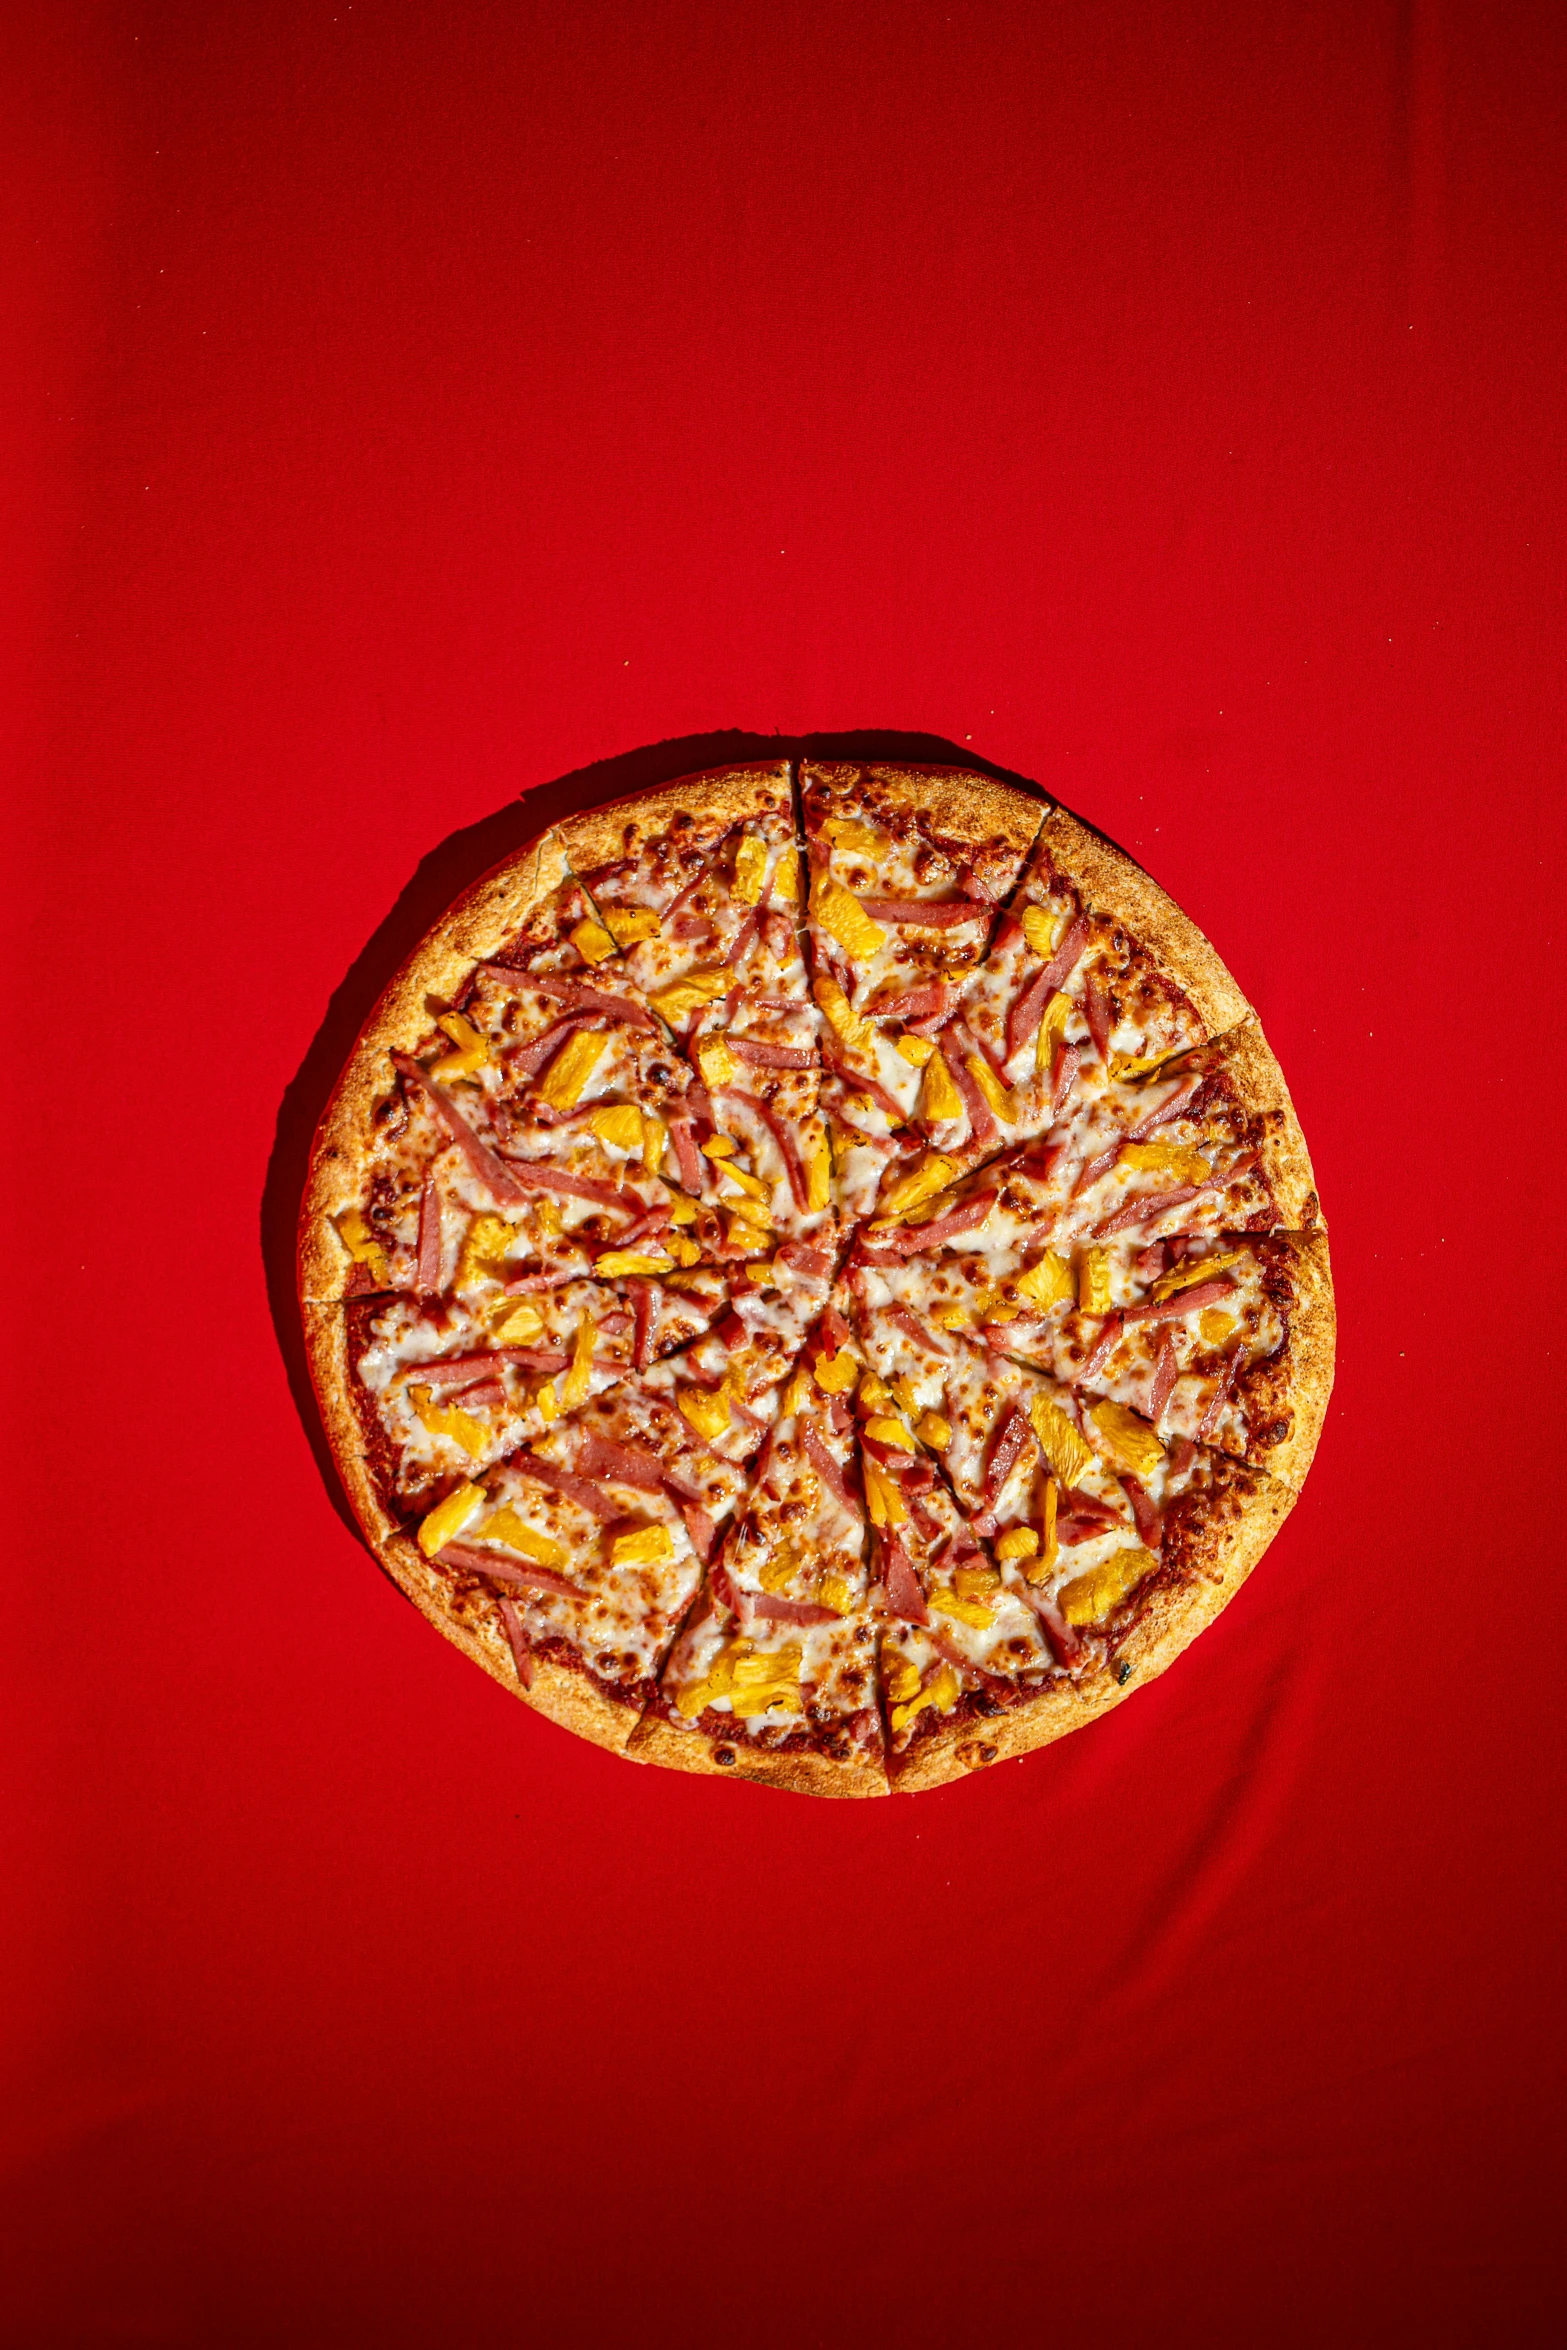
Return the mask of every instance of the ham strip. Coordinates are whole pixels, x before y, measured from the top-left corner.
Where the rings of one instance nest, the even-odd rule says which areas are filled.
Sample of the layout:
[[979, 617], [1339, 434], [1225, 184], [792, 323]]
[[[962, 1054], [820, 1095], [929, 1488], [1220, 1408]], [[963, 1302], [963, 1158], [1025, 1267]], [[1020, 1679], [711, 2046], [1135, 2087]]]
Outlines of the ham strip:
[[554, 1022], [527, 1044], [510, 1050], [506, 1055], [507, 1066], [513, 1076], [526, 1080], [536, 1077], [546, 1061], [552, 1059], [557, 1049], [578, 1029], [588, 1024], [591, 1015], [578, 1011]]
[[958, 1038], [951, 1027], [943, 1031], [939, 1041], [940, 1050], [962, 1098], [967, 1112], [973, 1142], [982, 1146], [994, 1140], [998, 1131], [995, 1116], [968, 1067]]
[[518, 1184], [529, 1189], [544, 1190], [615, 1209], [629, 1217], [646, 1215], [648, 1203], [636, 1192], [573, 1174], [544, 1162], [508, 1159], [507, 1163], [514, 1173]]
[[846, 1483], [843, 1471], [808, 1419], [801, 1430], [802, 1447], [807, 1457], [836, 1500], [853, 1515], [859, 1516], [859, 1506]]
[[692, 1121], [682, 1118], [671, 1118], [668, 1123], [670, 1137], [674, 1147], [682, 1185], [689, 1194], [698, 1195], [702, 1187], [702, 1162], [695, 1143]]
[[992, 911], [990, 902], [971, 898], [958, 898], [942, 901], [914, 901], [886, 898], [861, 897], [859, 902], [865, 913], [875, 922], [932, 929], [945, 929], [987, 919]]
[[605, 1494], [600, 1486], [559, 1467], [526, 1448], [509, 1457], [507, 1465], [532, 1480], [559, 1492], [601, 1522], [607, 1523], [623, 1515], [620, 1505]]
[[1080, 909], [1075, 915], [1050, 961], [1042, 974], [1046, 994], [1061, 989], [1078, 962], [1089, 940], [1091, 926], [1086, 915]]
[[1131, 1201], [1096, 1228], [1094, 1238], [1101, 1239], [1150, 1220], [1172, 1208], [1184, 1204], [1197, 1196], [1197, 1186], [1186, 1185], [1169, 1192]]
[[1129, 1499], [1140, 1540], [1149, 1551], [1157, 1556], [1162, 1546], [1163, 1513], [1148, 1495], [1138, 1479], [1130, 1474], [1123, 1474], [1121, 1481]]
[[768, 1105], [753, 1095], [732, 1087], [719, 1089], [731, 1099], [748, 1109], [766, 1126], [782, 1157], [793, 1203], [797, 1212], [805, 1212], [808, 1199], [807, 1181], [797, 1145], [784, 1120]]
[[496, 1359], [510, 1362], [522, 1368], [547, 1376], [552, 1375], [567, 1368], [570, 1358], [566, 1352], [545, 1348], [516, 1347], [504, 1350]]
[[1082, 1057], [1080, 1047], [1074, 1044], [1063, 1046], [1058, 1052], [1052, 1074], [1051, 1112], [1052, 1121], [1058, 1117], [1062, 1106], [1078, 1074]]
[[1226, 1357], [1224, 1371], [1198, 1425], [1196, 1433], [1199, 1440], [1206, 1439], [1215, 1431], [1240, 1375], [1243, 1359], [1242, 1349], [1238, 1345]]
[[726, 966], [732, 969], [737, 966], [746, 951], [757, 936], [760, 928], [760, 916], [758, 911], [752, 910], [740, 925], [730, 949], [724, 959]]
[[418, 1293], [427, 1296], [439, 1294], [441, 1286], [442, 1226], [440, 1196], [433, 1168], [426, 1173], [421, 1193], [418, 1232], [415, 1287]]
[[984, 1223], [995, 1203], [996, 1192], [984, 1192], [944, 1216], [924, 1225], [895, 1227], [890, 1233], [876, 1236], [878, 1247], [906, 1256], [926, 1251]]
[[530, 1645], [526, 1630], [514, 1604], [508, 1597], [501, 1595], [497, 1602], [502, 1624], [506, 1633], [519, 1683], [525, 1689], [532, 1688], [533, 1668]]
[[1104, 1368], [1119, 1343], [1122, 1335], [1124, 1316], [1117, 1310], [1106, 1317], [1094, 1346], [1076, 1376], [1080, 1380], [1096, 1377]]
[[520, 1588], [579, 1598], [584, 1596], [581, 1587], [556, 1572], [527, 1560], [503, 1559], [491, 1551], [460, 1543], [444, 1545], [436, 1554], [437, 1563]]
[[782, 1243], [776, 1253], [795, 1273], [808, 1280], [823, 1281], [830, 1278], [832, 1271], [832, 1261], [825, 1255], [797, 1239]]
[[900, 1331], [924, 1352], [944, 1360], [948, 1349], [935, 1339], [928, 1327], [920, 1322], [910, 1309], [900, 1303], [892, 1303], [882, 1309], [884, 1319]]
[[590, 1434], [583, 1441], [578, 1455], [584, 1472], [590, 1476], [620, 1482], [644, 1490], [668, 1489], [681, 1501], [695, 1503], [700, 1500], [700, 1490], [668, 1467], [658, 1456], [642, 1448], [609, 1441]]
[[985, 1496], [992, 1509], [1027, 1446], [1035, 1441], [1028, 1417], [1020, 1405], [1014, 1403], [1002, 1424], [988, 1462], [985, 1479]]
[[836, 1058], [824, 1048], [822, 1056], [823, 1067], [831, 1074], [839, 1078], [853, 1091], [865, 1094], [884, 1112], [892, 1123], [899, 1125], [905, 1123], [906, 1113], [896, 1098], [874, 1078], [864, 1074]]
[[1082, 1662], [1084, 1651], [1076, 1633], [1053, 1603], [1040, 1591], [1021, 1578], [1015, 1587], [1032, 1610], [1045, 1631], [1059, 1663], [1069, 1671], [1075, 1670]]
[[650, 1012], [626, 999], [565, 977], [539, 974], [529, 976], [528, 983], [544, 995], [585, 1013], [598, 1013], [610, 1019], [658, 1034], [658, 1025]]
[[1006, 1032], [1007, 1044], [1007, 1058], [1009, 1062], [1037, 1032], [1051, 991], [1046, 973], [1040, 972], [1033, 977], [1020, 992], [1009, 1009]]
[[1129, 1130], [1127, 1139], [1135, 1141], [1144, 1139], [1160, 1126], [1173, 1120], [1185, 1110], [1204, 1083], [1202, 1075], [1191, 1075], [1160, 1105], [1151, 1110]]
[[929, 1617], [922, 1587], [899, 1537], [892, 1529], [885, 1529], [880, 1532], [880, 1561], [882, 1578], [892, 1613], [901, 1620], [916, 1625], [928, 1625]]
[[653, 1293], [645, 1279], [632, 1279], [627, 1284], [633, 1303], [634, 1325], [633, 1352], [633, 1366], [638, 1372], [648, 1368], [652, 1359], [652, 1337]]
[[1010, 1690], [1011, 1685], [1004, 1677], [996, 1675], [965, 1656], [951, 1635], [943, 1631], [931, 1630], [928, 1635], [932, 1647], [950, 1664], [961, 1672], [974, 1678], [993, 1693]]
[[716, 1537], [716, 1529], [713, 1519], [706, 1510], [694, 1504], [681, 1504], [681, 1511], [693, 1548], [704, 1567], [708, 1563]]
[[1235, 1284], [1231, 1275], [1220, 1275], [1159, 1301], [1147, 1301], [1126, 1309], [1125, 1319], [1128, 1323], [1160, 1321], [1181, 1318], [1188, 1313], [1211, 1305], [1234, 1290]]
[[1119, 1157], [1121, 1145], [1117, 1143], [1084, 1164], [1074, 1182], [1070, 1197], [1075, 1200], [1114, 1167]]
[[405, 1078], [423, 1092], [441, 1122], [462, 1151], [472, 1171], [501, 1204], [523, 1205], [526, 1194], [495, 1152], [482, 1142], [441, 1085], [429, 1077], [413, 1057], [395, 1051], [391, 1056], [394, 1065]]
[[1095, 1048], [1102, 1063], [1108, 1068], [1110, 1060], [1110, 1036], [1112, 1025], [1111, 1008], [1104, 992], [1091, 973], [1085, 978], [1083, 1004], [1084, 1014]]
[[880, 1020], [924, 1021], [941, 1017], [948, 1006], [948, 989], [940, 983], [930, 983], [876, 998], [864, 1007], [864, 1017]]
[[[410, 1383], [419, 1383], [450, 1390], [466, 1387], [495, 1377], [509, 1361], [515, 1361], [525, 1350], [505, 1350], [451, 1357], [406, 1366], [406, 1376]], [[563, 1366], [567, 1357], [550, 1358]]]
[[1156, 1426], [1168, 1403], [1179, 1373], [1179, 1365], [1173, 1330], [1166, 1329], [1161, 1336], [1149, 1401], [1149, 1419]]
[[758, 1067], [791, 1070], [806, 1070], [816, 1066], [815, 1055], [807, 1049], [774, 1045], [735, 1036], [731, 1031], [725, 1031], [723, 1041], [734, 1058]]
[[837, 1611], [821, 1604], [799, 1601], [771, 1593], [741, 1595], [744, 1620], [809, 1626], [838, 1621]]

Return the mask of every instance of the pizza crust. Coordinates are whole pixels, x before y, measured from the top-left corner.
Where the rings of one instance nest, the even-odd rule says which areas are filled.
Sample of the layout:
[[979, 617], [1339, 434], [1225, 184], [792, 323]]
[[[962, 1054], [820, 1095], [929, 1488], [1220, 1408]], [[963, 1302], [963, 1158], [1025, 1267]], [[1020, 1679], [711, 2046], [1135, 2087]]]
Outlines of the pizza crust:
[[971, 770], [941, 767], [805, 761], [801, 768], [802, 789], [814, 783], [842, 787], [865, 777], [883, 792], [908, 823], [973, 848], [1001, 844], [1020, 857], [1026, 856], [1053, 804], [1045, 797]]
[[1260, 1170], [1272, 1190], [1277, 1210], [1277, 1229], [1299, 1233], [1325, 1227], [1310, 1157], [1283, 1074], [1254, 1014], [1238, 1027], [1200, 1051], [1198, 1063], [1228, 1077], [1242, 1109], [1262, 1125]]
[[1249, 1416], [1288, 1411], [1291, 1427], [1281, 1442], [1257, 1455], [1267, 1472], [1298, 1491], [1304, 1483], [1319, 1440], [1334, 1382], [1336, 1342], [1336, 1316], [1326, 1229], [1320, 1225], [1310, 1233], [1281, 1235], [1290, 1244], [1290, 1294], [1286, 1343], [1279, 1356], [1265, 1360], [1242, 1384], [1241, 1397]]
[[1253, 1009], [1208, 939], [1138, 864], [1109, 840], [1057, 805], [1045, 820], [1041, 840], [1059, 874], [1072, 884], [1088, 913], [1098, 913], [1129, 932], [1184, 993], [1211, 1038], [1250, 1018]]
[[[811, 1752], [775, 1752], [750, 1745], [742, 1737], [729, 1742], [698, 1730], [678, 1731], [659, 1715], [649, 1711], [632, 1734], [628, 1751], [633, 1758], [666, 1768], [747, 1781], [827, 1798], [856, 1798], [884, 1795], [890, 1790], [881, 1766], [864, 1761], [841, 1763]], [[731, 1764], [722, 1764], [714, 1758], [721, 1750], [735, 1757]]]
[[[902, 1766], [891, 1757], [892, 1792], [914, 1794], [1039, 1748], [1099, 1717], [1163, 1672], [1226, 1606], [1271, 1543], [1297, 1497], [1293, 1489], [1263, 1472], [1236, 1466], [1233, 1508], [1214, 1511], [1190, 1541], [1192, 1573], [1176, 1589], [1158, 1589], [1114, 1661], [1075, 1681], [1059, 1679], [1032, 1701], [981, 1724], [968, 1718], [921, 1741]], [[1121, 1666], [1130, 1667], [1124, 1682], [1116, 1677]]]
[[437, 1013], [456, 1003], [477, 964], [498, 953], [568, 875], [564, 842], [558, 829], [550, 828], [470, 886], [397, 972], [376, 1004], [325, 1109], [313, 1143], [299, 1227], [298, 1260], [300, 1296], [312, 1300], [342, 1299], [354, 1272], [354, 1262], [335, 1228], [335, 1218], [360, 1201], [372, 1156], [373, 1110], [396, 1082], [389, 1057], [393, 1051], [412, 1052], [430, 1032]]
[[793, 814], [789, 761], [738, 764], [679, 779], [661, 788], [563, 818], [557, 829], [572, 871], [580, 874], [631, 856], [640, 841], [665, 828], [676, 814], [690, 815], [714, 843], [737, 824], [773, 813]]

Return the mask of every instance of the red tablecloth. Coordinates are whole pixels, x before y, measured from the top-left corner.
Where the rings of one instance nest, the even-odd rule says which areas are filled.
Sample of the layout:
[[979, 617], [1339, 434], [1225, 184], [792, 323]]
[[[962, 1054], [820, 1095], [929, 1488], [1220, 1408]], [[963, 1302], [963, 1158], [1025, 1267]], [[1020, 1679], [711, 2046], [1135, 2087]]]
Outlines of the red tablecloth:
[[[1567, 20], [1548, 8], [936, 5], [149, 5], [10, 15], [6, 656], [19, 992], [11, 1020], [6, 1679], [5, 2340], [32, 2346], [657, 2342], [1526, 2343], [1559, 2337], [1561, 1631], [1564, 153]], [[1343, 1331], [1338, 1390], [1310, 1489], [1250, 1588], [1171, 1676], [1066, 1746], [918, 1801], [838, 1807], [627, 1767], [531, 1717], [433, 1636], [347, 1531], [301, 1415], [288, 1246], [308, 1125], [379, 979], [455, 888], [556, 808], [812, 730], [860, 730], [1037, 777], [1138, 854], [1207, 930], [1257, 1004], [1295, 1090], [1332, 1227]]]

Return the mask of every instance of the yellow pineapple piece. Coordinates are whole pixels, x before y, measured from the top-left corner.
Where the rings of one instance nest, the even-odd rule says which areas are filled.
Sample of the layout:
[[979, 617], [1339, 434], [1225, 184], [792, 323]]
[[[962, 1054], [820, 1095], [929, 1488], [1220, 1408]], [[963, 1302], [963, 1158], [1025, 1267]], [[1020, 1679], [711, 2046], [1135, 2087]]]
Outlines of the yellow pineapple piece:
[[1060, 1592], [1058, 1603], [1068, 1623], [1079, 1628], [1099, 1621], [1135, 1589], [1156, 1563], [1152, 1555], [1139, 1545], [1119, 1549], [1107, 1561], [1070, 1581]]
[[1014, 1096], [1002, 1083], [983, 1056], [976, 1053], [966, 1056], [966, 1065], [981, 1094], [997, 1117], [1008, 1123], [1016, 1123], [1018, 1110]]
[[806, 1180], [808, 1212], [815, 1213], [826, 1209], [830, 1203], [830, 1181], [831, 1159], [827, 1129], [817, 1120], [805, 1135], [802, 1147], [802, 1159]]
[[603, 909], [603, 918], [617, 946], [624, 951], [633, 945], [658, 934], [662, 922], [656, 910], [645, 908]]
[[415, 1415], [430, 1434], [449, 1438], [473, 1459], [483, 1452], [488, 1441], [488, 1432], [482, 1423], [461, 1408], [443, 1406], [435, 1402], [428, 1386], [411, 1386], [409, 1392]]
[[585, 960], [593, 965], [599, 965], [616, 954], [615, 943], [609, 931], [596, 920], [586, 917], [574, 927], [569, 934], [571, 940]]
[[1150, 1424], [1126, 1406], [1109, 1400], [1093, 1405], [1086, 1413], [1087, 1419], [1097, 1432], [1115, 1464], [1143, 1481], [1155, 1474], [1165, 1459], [1164, 1448]]
[[932, 1057], [925, 1068], [920, 1095], [920, 1115], [925, 1122], [952, 1120], [964, 1115], [962, 1098], [944, 1058], [938, 1053]]
[[1025, 940], [1030, 949], [1044, 961], [1048, 961], [1053, 954], [1060, 934], [1061, 923], [1057, 916], [1041, 905], [1029, 905], [1023, 910], [1021, 921]]
[[354, 1261], [365, 1264], [376, 1282], [383, 1286], [389, 1285], [390, 1273], [385, 1250], [373, 1234], [362, 1212], [355, 1207], [341, 1213], [336, 1220], [335, 1228]]
[[1032, 1527], [1018, 1526], [1010, 1529], [1000, 1537], [995, 1546], [995, 1556], [1002, 1561], [1034, 1557], [1039, 1548], [1039, 1535]]
[[1110, 1252], [1102, 1247], [1090, 1247], [1084, 1250], [1078, 1269], [1078, 1305], [1083, 1314], [1100, 1317], [1108, 1314], [1111, 1308]]
[[1179, 1182], [1196, 1184], [1205, 1181], [1212, 1171], [1209, 1163], [1196, 1151], [1171, 1138], [1156, 1138], [1146, 1142], [1128, 1142], [1121, 1146], [1120, 1165], [1139, 1171], [1167, 1174]]
[[747, 834], [741, 840], [736, 851], [731, 895], [737, 903], [750, 907], [756, 906], [761, 898], [767, 863], [767, 845], [759, 835]]
[[565, 1043], [552, 1061], [540, 1087], [541, 1098], [557, 1111], [576, 1107], [587, 1084], [610, 1041], [608, 1034], [578, 1029]]
[[874, 1032], [870, 1023], [855, 1013], [842, 987], [830, 973], [822, 972], [813, 980], [811, 993], [829, 1024], [847, 1048], [869, 1051], [874, 1041]]
[[957, 1161], [941, 1153], [932, 1151], [907, 1175], [895, 1184], [879, 1204], [878, 1213], [883, 1220], [903, 1218], [944, 1190], [957, 1173]]
[[820, 927], [841, 946], [852, 959], [870, 957], [885, 943], [887, 932], [865, 912], [858, 899], [829, 874], [823, 872], [817, 876], [812, 888], [812, 910]]
[[930, 1061], [937, 1048], [933, 1039], [905, 1033], [896, 1038], [896, 1049], [903, 1059], [914, 1067], [923, 1069]]
[[1073, 1487], [1094, 1464], [1095, 1456], [1091, 1448], [1063, 1411], [1043, 1396], [1034, 1396], [1028, 1406], [1031, 1425], [1048, 1462], [1063, 1485]]
[[916, 1424], [916, 1434], [927, 1447], [938, 1452], [944, 1452], [952, 1441], [952, 1430], [950, 1422], [942, 1415], [932, 1410], [923, 1413]]
[[1055, 1252], [1047, 1250], [1038, 1261], [1019, 1277], [1016, 1283], [1017, 1294], [1036, 1307], [1047, 1309], [1073, 1295], [1073, 1279], [1070, 1266]]
[[682, 1386], [676, 1391], [677, 1408], [696, 1433], [710, 1442], [724, 1433], [730, 1422], [729, 1398], [724, 1389], [709, 1389], [693, 1386]]
[[554, 1569], [565, 1565], [568, 1555], [563, 1546], [529, 1526], [513, 1508], [506, 1504], [485, 1521], [482, 1531], [487, 1539], [498, 1541], [541, 1566]]
[[727, 993], [732, 983], [732, 974], [722, 967], [715, 969], [694, 969], [649, 996], [647, 1002], [665, 1019], [675, 1023], [717, 1001]]
[[771, 894], [785, 903], [797, 904], [800, 896], [800, 860], [798, 851], [792, 847], [782, 850], [774, 869]]
[[475, 1073], [487, 1063], [490, 1057], [487, 1045], [482, 1035], [464, 1015], [452, 1011], [439, 1017], [437, 1024], [457, 1048], [454, 1052], [443, 1056], [432, 1066], [431, 1074], [439, 1081]]
[[456, 1539], [472, 1522], [484, 1505], [485, 1490], [476, 1483], [464, 1482], [437, 1504], [421, 1523], [417, 1537], [420, 1549], [426, 1557], [432, 1557], [446, 1544]]
[[640, 1153], [644, 1143], [644, 1127], [642, 1113], [633, 1104], [605, 1105], [593, 1110], [586, 1121], [589, 1128], [600, 1141], [628, 1153]]
[[1209, 1308], [1200, 1312], [1198, 1325], [1201, 1338], [1207, 1345], [1219, 1345], [1236, 1328], [1236, 1318], [1228, 1312], [1217, 1308]]
[[695, 1057], [704, 1083], [710, 1088], [723, 1086], [731, 1082], [736, 1074], [736, 1063], [727, 1043], [720, 1034], [700, 1039], [695, 1048]]
[[674, 1555], [673, 1543], [668, 1526], [661, 1524], [651, 1524], [614, 1537], [611, 1544], [611, 1565], [616, 1568], [635, 1565], [651, 1565], [667, 1563]]

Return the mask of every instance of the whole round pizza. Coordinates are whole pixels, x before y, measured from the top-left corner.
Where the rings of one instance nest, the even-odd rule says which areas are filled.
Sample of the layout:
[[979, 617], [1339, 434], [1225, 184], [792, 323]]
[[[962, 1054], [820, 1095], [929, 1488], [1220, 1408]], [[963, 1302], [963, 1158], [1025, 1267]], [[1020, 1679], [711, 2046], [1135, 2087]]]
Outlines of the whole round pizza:
[[361, 1526], [387, 1571], [442, 1632], [539, 1712], [630, 1759], [843, 1797], [922, 1790], [1037, 1746], [1083, 1724], [1160, 1672], [1223, 1607], [1273, 1538], [1309, 1469], [1332, 1382], [1334, 1319], [1327, 1241], [1303, 1136], [1258, 1021], [1211, 946], [1134, 862], [1043, 794], [956, 769], [785, 761], [733, 766], [569, 818], [464, 894], [385, 991], [319, 1128], [302, 1212], [299, 1271], [313, 1374], [332, 1447]]

